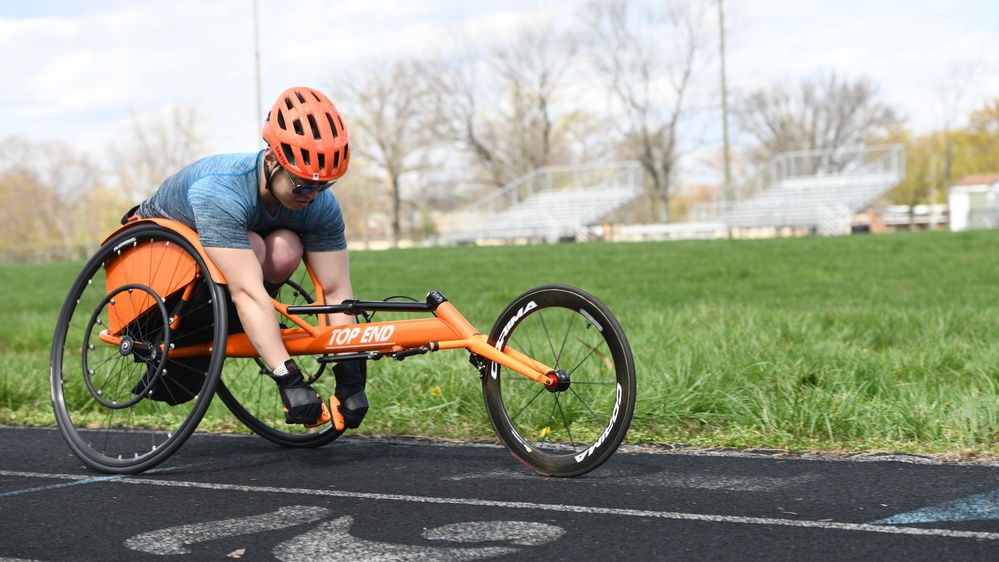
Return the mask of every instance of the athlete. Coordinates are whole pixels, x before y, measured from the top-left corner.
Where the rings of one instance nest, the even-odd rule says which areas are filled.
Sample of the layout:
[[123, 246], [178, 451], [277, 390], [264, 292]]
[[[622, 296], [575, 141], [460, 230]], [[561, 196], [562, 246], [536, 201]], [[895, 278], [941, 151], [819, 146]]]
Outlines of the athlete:
[[[223, 274], [240, 323], [277, 384], [285, 407], [286, 423], [316, 426], [331, 419], [330, 412], [283, 345], [270, 295], [289, 278], [306, 255], [328, 303], [338, 303], [353, 296], [349, 273], [349, 260], [340, 205], [329, 188], [346, 173], [350, 157], [348, 130], [334, 104], [323, 93], [307, 87], [295, 87], [282, 92], [267, 115], [261, 132], [267, 148], [257, 153], [215, 155], [198, 160], [167, 179], [150, 198], [139, 205], [133, 214], [143, 218], [163, 217], [183, 223], [197, 232], [208, 256]], [[364, 361], [338, 362], [333, 369], [336, 380], [333, 419], [352, 429], [359, 426], [369, 407], [365, 393], [366, 365]], [[352, 315], [329, 315], [330, 324], [350, 324], [357, 321]]]

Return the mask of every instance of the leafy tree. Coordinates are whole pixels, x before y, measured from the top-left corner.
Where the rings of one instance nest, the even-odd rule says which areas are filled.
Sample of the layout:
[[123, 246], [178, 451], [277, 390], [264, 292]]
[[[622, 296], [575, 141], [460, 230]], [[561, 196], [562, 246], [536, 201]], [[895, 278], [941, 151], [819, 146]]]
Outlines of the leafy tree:
[[917, 137], [907, 132], [894, 135], [887, 140], [904, 144], [906, 153], [906, 176], [886, 197], [894, 203], [908, 206], [910, 210], [910, 226], [914, 219], [914, 206], [932, 202], [940, 191], [943, 167], [940, 155], [944, 149], [942, 135], [937, 134]]
[[919, 204], [943, 202], [949, 186], [968, 174], [999, 173], [999, 98], [987, 103], [981, 108], [971, 112], [966, 128], [951, 129], [950, 125], [922, 136], [915, 136], [910, 133], [901, 133], [886, 138], [891, 142], [902, 142], [906, 147], [906, 178], [887, 195], [890, 201], [912, 207]]
[[968, 147], [962, 154], [969, 162], [969, 168], [973, 169], [980, 173], [999, 172], [999, 97], [988, 102], [980, 109], [973, 111], [970, 115], [967, 135]]

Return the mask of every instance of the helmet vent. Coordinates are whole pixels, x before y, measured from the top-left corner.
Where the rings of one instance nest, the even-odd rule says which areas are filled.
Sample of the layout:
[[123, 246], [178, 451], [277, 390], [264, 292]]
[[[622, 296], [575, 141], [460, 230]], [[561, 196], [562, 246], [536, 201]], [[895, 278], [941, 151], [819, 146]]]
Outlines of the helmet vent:
[[311, 166], [310, 155], [309, 151], [302, 149], [301, 151], [303, 163], [304, 164], [302, 165], [307, 167]]
[[300, 119], [295, 119], [293, 122], [294, 130], [296, 134], [300, 136], [304, 136], [304, 132], [301, 121]]
[[308, 117], [309, 124], [313, 135], [313, 140], [321, 140], [321, 134], [314, 115], [310, 114]]
[[284, 112], [278, 111], [277, 114], [277, 122], [279, 127], [283, 130], [287, 130], [287, 128], [283, 113]]
[[333, 155], [333, 168], [335, 168], [339, 167], [340, 153], [336, 151]]
[[[331, 114], [327, 112], [326, 115], [328, 122], [329, 120], [330, 129], [332, 130], [333, 138], [339, 138], [339, 130], [335, 124], [333, 118]], [[340, 126], [343, 126], [341, 120]]]
[[294, 152], [292, 148], [289, 144], [285, 143], [281, 143], [281, 148], [284, 155], [290, 166], [298, 166], [295, 158]]

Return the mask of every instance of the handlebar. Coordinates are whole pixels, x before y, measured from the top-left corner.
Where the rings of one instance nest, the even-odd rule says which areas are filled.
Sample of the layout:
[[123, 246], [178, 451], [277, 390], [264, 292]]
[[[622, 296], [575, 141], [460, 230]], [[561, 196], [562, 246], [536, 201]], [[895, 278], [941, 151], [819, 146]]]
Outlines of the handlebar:
[[344, 313], [356, 316], [368, 312], [435, 312], [440, 305], [448, 300], [438, 291], [433, 291], [427, 295], [426, 302], [402, 302], [359, 300], [351, 299], [345, 300], [340, 304], [288, 306], [286, 311], [290, 314], [323, 314]]

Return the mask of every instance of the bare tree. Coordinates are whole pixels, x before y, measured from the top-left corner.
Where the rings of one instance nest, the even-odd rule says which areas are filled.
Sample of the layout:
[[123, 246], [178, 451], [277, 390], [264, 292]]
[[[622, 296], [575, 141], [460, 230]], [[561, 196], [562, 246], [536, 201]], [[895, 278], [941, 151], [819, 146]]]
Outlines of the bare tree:
[[335, 195], [344, 211], [343, 216], [348, 237], [358, 241], [367, 249], [372, 241], [373, 228], [390, 208], [388, 190], [384, 189], [385, 181], [384, 176], [374, 163], [364, 158], [356, 158], [351, 160], [349, 172], [334, 187]]
[[626, 140], [625, 148], [641, 163], [651, 181], [650, 191], [653, 214], [659, 222], [669, 222], [669, 201], [674, 173], [678, 158], [678, 129], [685, 114], [687, 99], [697, 65], [705, 49], [710, 27], [704, 24], [708, 5], [698, 0], [668, 0], [653, 2], [638, 0], [591, 0], [581, 17], [590, 32], [591, 63], [609, 86], [611, 94], [623, 116], [620, 133]]
[[[891, 108], [878, 99], [876, 87], [867, 79], [841, 80], [834, 72], [818, 79], [805, 79], [795, 89], [780, 85], [754, 90], [738, 98], [733, 112], [742, 129], [754, 138], [758, 145], [752, 157], [758, 162], [766, 161], [780, 153], [801, 150], [831, 150], [850, 147], [886, 137], [893, 133], [899, 124], [899, 119]], [[831, 162], [833, 169], [846, 165], [850, 162]]]
[[942, 118], [944, 143], [943, 158], [942, 185], [939, 185], [935, 192], [930, 194], [932, 203], [939, 193], [945, 194], [950, 188], [953, 162], [954, 158], [952, 137], [951, 133], [957, 121], [962, 101], [971, 89], [982, 66], [980, 60], [965, 64], [955, 63], [949, 65], [949, 74], [947, 79], [936, 84], [936, 92], [940, 111]]
[[448, 125], [441, 132], [443, 136], [464, 146], [481, 172], [479, 181], [492, 187], [499, 187], [540, 167], [568, 158], [572, 152], [570, 139], [581, 130], [572, 128], [572, 120], [560, 120], [557, 106], [577, 50], [576, 40], [570, 35], [561, 32], [550, 22], [530, 22], [509, 35], [513, 38], [490, 47], [479, 48], [467, 38], [456, 39], [459, 45], [450, 51], [461, 54], [444, 59], [437, 105], [441, 113], [440, 122]]
[[359, 75], [346, 77], [333, 86], [335, 103], [342, 103], [344, 116], [351, 134], [351, 149], [354, 155], [363, 157], [383, 171], [390, 195], [392, 212], [391, 226], [393, 247], [397, 246], [401, 235], [402, 188], [404, 175], [424, 169], [424, 157], [434, 141], [429, 121], [432, 117], [431, 100], [427, 83], [428, 73], [421, 62], [413, 60], [400, 60], [393, 62], [370, 62], [363, 65]]
[[111, 150], [116, 164], [116, 171], [123, 192], [130, 199], [137, 202], [150, 195], [167, 177], [198, 158], [206, 155], [206, 118], [194, 107], [174, 106], [167, 117], [132, 115], [132, 133], [128, 139]]

